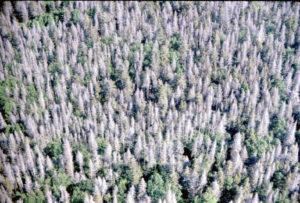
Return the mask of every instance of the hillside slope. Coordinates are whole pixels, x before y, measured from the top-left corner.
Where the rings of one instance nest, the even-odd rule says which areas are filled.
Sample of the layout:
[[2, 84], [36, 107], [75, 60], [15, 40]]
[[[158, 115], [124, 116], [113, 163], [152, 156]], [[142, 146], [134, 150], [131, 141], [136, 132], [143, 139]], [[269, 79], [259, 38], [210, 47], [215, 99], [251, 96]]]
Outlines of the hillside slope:
[[300, 142], [300, 50], [299, 3], [285, 2], [91, 2], [44, 2], [2, 2], [0, 16], [0, 161], [0, 202], [167, 202], [253, 202], [300, 202], [299, 146]]

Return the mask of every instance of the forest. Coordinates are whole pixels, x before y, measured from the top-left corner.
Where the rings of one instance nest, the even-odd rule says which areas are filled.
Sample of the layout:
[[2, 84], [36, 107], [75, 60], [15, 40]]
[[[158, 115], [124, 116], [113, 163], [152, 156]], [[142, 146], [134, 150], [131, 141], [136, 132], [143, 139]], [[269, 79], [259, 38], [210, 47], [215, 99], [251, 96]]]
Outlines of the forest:
[[5, 1], [0, 3], [0, 203], [33, 203], [37, 202], [58, 203], [119, 203], [190, 203], [300, 203], [299, 147], [300, 143], [300, 4], [296, 2], [251, 2], [133, 1]]

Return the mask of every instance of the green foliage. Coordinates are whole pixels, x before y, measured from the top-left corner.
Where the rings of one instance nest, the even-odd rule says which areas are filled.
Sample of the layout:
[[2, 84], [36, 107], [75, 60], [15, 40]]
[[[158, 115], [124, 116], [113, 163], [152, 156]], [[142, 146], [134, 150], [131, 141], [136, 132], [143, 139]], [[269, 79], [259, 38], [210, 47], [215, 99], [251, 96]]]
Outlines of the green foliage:
[[88, 39], [86, 42], [86, 44], [88, 48], [92, 48], [94, 43], [92, 39]]
[[37, 191], [35, 192], [33, 191], [29, 193], [23, 193], [17, 192], [14, 197], [14, 199], [22, 200], [25, 203], [34, 203], [45, 202], [46, 198], [43, 192], [41, 191]]
[[251, 132], [245, 142], [248, 152], [251, 154], [257, 153], [258, 156], [262, 155], [263, 153], [271, 151], [274, 146], [276, 146], [277, 141], [269, 136], [258, 136], [253, 133], [255, 132]]
[[45, 152], [49, 157], [57, 159], [59, 156], [59, 155], [63, 154], [63, 150], [61, 141], [58, 139], [54, 141], [48, 143], [45, 149]]
[[228, 190], [232, 189], [234, 182], [233, 178], [229, 176], [227, 177], [226, 177], [224, 186], [226, 190]]
[[241, 87], [242, 91], [247, 92], [249, 90], [249, 86], [247, 82], [243, 82]]
[[163, 45], [160, 50], [160, 62], [163, 67], [165, 67], [170, 63], [169, 58], [170, 60], [169, 49], [166, 45]]
[[13, 107], [15, 103], [14, 99], [12, 98], [8, 98], [2, 97], [2, 94], [0, 97], [1, 109], [2, 112], [3, 110], [5, 117], [7, 121], [8, 119], [9, 112], [10, 114], [13, 110]]
[[174, 51], [179, 51], [179, 50], [182, 45], [182, 41], [180, 39], [179, 33], [177, 32], [175, 33], [174, 33], [170, 40], [170, 49], [172, 49]]
[[175, 51], [172, 51], [171, 49], [170, 54], [170, 61], [171, 63], [174, 59], [177, 65], [179, 62], [179, 52]]
[[44, 109], [38, 109], [37, 112], [39, 116], [43, 117], [44, 113]]
[[105, 36], [102, 40], [101, 38], [101, 42], [107, 45], [109, 45], [113, 43], [113, 37], [109, 36]]
[[215, 72], [211, 75], [211, 83], [217, 85], [221, 83], [222, 81], [226, 81], [227, 77], [226, 78], [226, 73], [224, 69], [220, 69], [222, 70], [219, 70]]
[[103, 167], [99, 169], [97, 173], [97, 176], [104, 177], [106, 177], [107, 173], [108, 172], [106, 167]]
[[134, 66], [131, 64], [129, 67], [129, 72], [128, 70], [130, 78], [133, 82], [135, 79], [135, 73]]
[[9, 75], [13, 75], [13, 63], [12, 62], [5, 65], [5, 70], [7, 70], [9, 74]]
[[296, 140], [298, 144], [299, 147], [300, 145], [300, 130], [298, 130], [295, 135]]
[[286, 176], [280, 171], [276, 171], [271, 179], [271, 180], [274, 184], [274, 188], [279, 188], [280, 190], [284, 190], [286, 185]]
[[266, 201], [267, 196], [268, 192], [268, 188], [270, 184], [270, 182], [263, 182], [258, 188], [257, 190], [259, 197], [260, 200], [264, 202]]
[[220, 198], [220, 202], [228, 202], [232, 201], [237, 193], [235, 185], [236, 185], [236, 184], [233, 177], [229, 176], [227, 177], [226, 177], [224, 185], [224, 189], [223, 190]]
[[15, 100], [14, 100], [13, 96], [14, 91], [17, 87], [20, 88], [20, 84], [21, 84], [20, 80], [14, 77], [10, 76], [8, 76], [5, 80], [1, 81], [0, 82], [0, 111], [4, 117], [5, 120], [8, 124], [5, 129], [5, 135], [9, 135], [11, 133], [24, 131], [24, 127], [23, 123], [19, 122], [18, 120], [16, 124], [10, 124], [10, 120], [9, 116], [13, 111], [16, 106]]
[[132, 161], [128, 164], [119, 164], [114, 166], [114, 171], [121, 175], [119, 176], [127, 181], [129, 185], [136, 185], [139, 181], [142, 175], [142, 171], [141, 171], [140, 167], [136, 161], [134, 161], [130, 160]]
[[43, 14], [45, 15], [40, 15], [36, 17], [34, 17], [36, 18], [32, 20], [27, 23], [27, 27], [30, 29], [32, 29], [34, 24], [36, 27], [39, 24], [42, 28], [50, 24], [53, 19], [53, 15], [49, 14]]
[[53, 11], [55, 7], [53, 2], [44, 2], [43, 6], [44, 6], [47, 13], [49, 13]]
[[[91, 153], [90, 153], [86, 144], [80, 143], [76, 143], [78, 144], [73, 144], [72, 147], [73, 157], [76, 157], [76, 154], [79, 150], [82, 153], [84, 162], [83, 168], [86, 175], [87, 174], [89, 173], [89, 168], [88, 163], [89, 161], [92, 157]], [[77, 166], [76, 164], [75, 167]]]
[[[6, 120], [8, 121], [8, 116], [13, 110], [14, 104], [15, 106], [15, 101], [13, 97], [12, 99], [12, 94], [14, 90], [16, 87], [20, 87], [21, 82], [16, 78], [11, 76], [10, 76], [5, 79], [6, 80], [0, 81], [0, 111], [3, 112], [4, 115]], [[9, 96], [6, 94], [8, 89], [9, 95]]]
[[78, 105], [78, 99], [74, 98], [75, 99], [71, 99], [71, 101], [73, 108], [73, 114], [78, 117], [80, 117], [84, 119], [85, 119], [86, 115], [85, 113], [80, 111]]
[[52, 78], [51, 83], [52, 87], [56, 87], [59, 81], [59, 78], [57, 74], [53, 75], [53, 80]]
[[[115, 67], [115, 63], [110, 63], [112, 62], [108, 61], [106, 67], [106, 72], [107, 74], [114, 83], [102, 83], [101, 85], [103, 89], [103, 90], [101, 93], [105, 102], [108, 98], [111, 92], [112, 94], [114, 91], [114, 85], [118, 88], [122, 90], [125, 89], [129, 89], [131, 84], [130, 81], [130, 79], [126, 71], [117, 71]], [[110, 86], [113, 87], [113, 88], [108, 87]], [[108, 84], [109, 86], [107, 86]]]
[[16, 123], [18, 124], [11, 124], [7, 125], [6, 129], [5, 130], [5, 134], [7, 137], [10, 133], [14, 133], [15, 131], [18, 132], [22, 132], [26, 129], [25, 128], [23, 124]]
[[[135, 75], [134, 62], [133, 58], [134, 60], [134, 53], [140, 50], [140, 47], [143, 45], [138, 41], [134, 41], [134, 42], [130, 44], [130, 51], [128, 55], [129, 63], [129, 71], [128, 69], [129, 75], [130, 77], [133, 82], [135, 81]], [[152, 45], [149, 45], [150, 47], [146, 47], [146, 48], [148, 52], [151, 46]], [[149, 64], [147, 63], [151, 61], [145, 61], [145, 66]], [[151, 55], [146, 56], [147, 58], [148, 60], [150, 56]], [[149, 54], [151, 53], [147, 53]]]
[[222, 33], [218, 34], [220, 35], [220, 40], [221, 46], [223, 44], [226, 39], [226, 35]]
[[[5, 120], [6, 128], [0, 130], [7, 135], [25, 130], [23, 119], [33, 112], [30, 108], [31, 104], [38, 103], [39, 92], [34, 84], [29, 85], [24, 67], [24, 53], [32, 51], [37, 55], [29, 62], [47, 65], [48, 73], [42, 73], [47, 78], [40, 84], [43, 88], [50, 81], [52, 88], [62, 82], [62, 64], [58, 63], [55, 51], [60, 44], [66, 44], [66, 52], [76, 52], [71, 43], [77, 44], [70, 26], [80, 26], [80, 45], [78, 49], [77, 62], [83, 65], [79, 72], [70, 66], [71, 79], [66, 81], [68, 99], [65, 104], [61, 103], [59, 95], [55, 94], [53, 101], [45, 96], [47, 104], [59, 106], [58, 117], [69, 113], [62, 111], [73, 107], [74, 122], [70, 127], [71, 134], [78, 134], [81, 139], [91, 126], [81, 120], [89, 120], [94, 109], [88, 109], [100, 100], [105, 114], [113, 113], [117, 128], [122, 133], [127, 126], [139, 121], [143, 130], [160, 128], [164, 141], [169, 133], [178, 132], [182, 126], [184, 133], [167, 140], [168, 147], [174, 147], [175, 162], [182, 161], [184, 169], [194, 170], [200, 174], [206, 168], [208, 183], [200, 191], [193, 202], [233, 202], [240, 188], [244, 187], [243, 198], [258, 192], [260, 201], [265, 201], [271, 185], [273, 192], [279, 188], [279, 197], [277, 202], [288, 202], [295, 191], [288, 191], [286, 184], [299, 163], [293, 165], [291, 170], [285, 173], [286, 165], [275, 172], [270, 182], [266, 181], [259, 185], [251, 187], [249, 181], [242, 183], [248, 174], [247, 170], [240, 174], [224, 177], [223, 167], [230, 155], [233, 135], [240, 131], [242, 138], [242, 145], [247, 147], [250, 158], [244, 161], [246, 169], [255, 162], [259, 161], [259, 156], [270, 151], [285, 137], [287, 124], [292, 124], [293, 119], [287, 120], [276, 118], [271, 118], [269, 135], [258, 136], [253, 132], [249, 132], [248, 112], [257, 113], [247, 103], [252, 84], [247, 82], [268, 82], [268, 89], [278, 87], [281, 105], [288, 102], [290, 89], [285, 86], [284, 78], [289, 72], [294, 70], [292, 80], [295, 80], [298, 65], [295, 57], [300, 38], [297, 33], [297, 19], [285, 11], [295, 12], [294, 5], [285, 5], [280, 17], [287, 30], [283, 41], [280, 31], [283, 25], [276, 25], [276, 11], [282, 7], [282, 3], [276, 4], [270, 9], [266, 9], [258, 2], [251, 3], [234, 18], [229, 18], [222, 5], [211, 10], [203, 6], [202, 2], [192, 3], [170, 2], [173, 11], [169, 11], [169, 5], [165, 2], [123, 5], [131, 13], [137, 9], [141, 9], [145, 18], [136, 20], [131, 26], [139, 36], [133, 36], [133, 31], [124, 27], [125, 34], [119, 32], [115, 5], [103, 4], [93, 7], [89, 5], [78, 5], [73, 2], [47, 2], [42, 5], [43, 14], [36, 15], [40, 12], [35, 3], [19, 8], [13, 4], [13, 15], [9, 14], [9, 9], [3, 13], [0, 31], [4, 49], [9, 48], [2, 58], [3, 68], [0, 84], [0, 110]], [[105, 202], [112, 202], [113, 188], [118, 187], [117, 197], [119, 202], [125, 202], [130, 188], [134, 186], [136, 191], [142, 176], [147, 183], [146, 193], [156, 202], [165, 197], [169, 188], [175, 193], [178, 202], [191, 202], [190, 185], [181, 172], [170, 173], [170, 167], [158, 165], [151, 169], [147, 168], [146, 151], [124, 164], [123, 155], [128, 148], [133, 155], [136, 135], [131, 136], [126, 134], [126, 146], [122, 143], [121, 151], [115, 154], [118, 160], [100, 166], [97, 175], [106, 179], [109, 187], [106, 194], [101, 194]], [[5, 163], [0, 162], [0, 171], [3, 176], [3, 187], [14, 202], [45, 202], [45, 191], [50, 189], [59, 202], [60, 195], [59, 185], [66, 187], [72, 202], [83, 202], [85, 194], [93, 194], [94, 182], [90, 179], [75, 184], [73, 179], [57, 166], [64, 152], [62, 142], [58, 139], [47, 143], [43, 154], [49, 156], [54, 164], [54, 168], [46, 171], [45, 177], [38, 179], [31, 169], [26, 170], [21, 182], [26, 182], [24, 177], [30, 174], [34, 187], [30, 193], [21, 192], [21, 188], [11, 182], [6, 172]], [[29, 9], [29, 21], [21, 25], [29, 28], [38, 27], [37, 32], [47, 33], [37, 45], [31, 41], [25, 27], [17, 32], [18, 24], [11, 26], [4, 20], [12, 20], [15, 12], [20, 14], [21, 21], [26, 13], [25, 9]], [[85, 140], [81, 143], [72, 145], [75, 172], [80, 171], [76, 155], [80, 151], [83, 156], [83, 175], [89, 175], [89, 161], [95, 161]], [[209, 102], [207, 89], [212, 87], [214, 96], [219, 85], [225, 91], [229, 90], [229, 96], [220, 102], [213, 99], [212, 114], [192, 117], [205, 109]], [[11, 147], [15, 141], [10, 137], [7, 141], [4, 137], [0, 142], [6, 163], [15, 164], [14, 154], [18, 155], [24, 151], [18, 147]], [[173, 19], [167, 19], [161, 15], [160, 9], [174, 14], [174, 22], [187, 22], [192, 26], [187, 29], [173, 27], [174, 34], [167, 40], [165, 24], [172, 25]], [[273, 42], [280, 48], [277, 61], [283, 60], [283, 71], [274, 77], [267, 68], [274, 55], [272, 48]], [[80, 92], [89, 92], [91, 104], [82, 111], [78, 109], [78, 98], [71, 97], [76, 91], [77, 84], [81, 85]], [[107, 135], [116, 133], [105, 131], [105, 138], [97, 136], [98, 154], [103, 155], [109, 142], [121, 138]], [[259, 30], [264, 21], [267, 40], [262, 44], [255, 44], [257, 33], [251, 32], [242, 22], [253, 24], [251, 30]], [[218, 121], [223, 115], [228, 117], [227, 133], [213, 133], [214, 126], [206, 126]], [[104, 57], [106, 75], [93, 75], [97, 68], [98, 57], [92, 59], [92, 65], [87, 61], [90, 55]], [[147, 132], [141, 143], [153, 149], [154, 156], [161, 152], [161, 147], [152, 146], [153, 136]], [[235, 100], [239, 101], [238, 111], [244, 115], [236, 118], [230, 116], [230, 103]], [[130, 99], [133, 93], [142, 89], [145, 93], [140, 106]], [[184, 74], [190, 49], [196, 66], [188, 74]], [[300, 147], [300, 112], [295, 116], [296, 105], [292, 113], [297, 122], [296, 141]], [[211, 184], [217, 177], [222, 191], [219, 200], [212, 188]], [[139, 80], [150, 70], [151, 85], [145, 91], [143, 82]], [[189, 33], [192, 29], [213, 31], [212, 35], [203, 35], [199, 33]], [[120, 70], [115, 66], [119, 59], [123, 65], [129, 61], [129, 69]], [[130, 123], [119, 123], [119, 113], [130, 119]], [[249, 39], [253, 39], [245, 52], [239, 48]], [[36, 154], [38, 148], [36, 140], [30, 140], [31, 147]], [[23, 149], [24, 135], [14, 136]], [[214, 158], [209, 156], [215, 140], [217, 144]], [[47, 110], [38, 108], [37, 112], [40, 117], [46, 116]], [[194, 145], [199, 133], [203, 140], [201, 146]], [[109, 169], [113, 169], [114, 180], [107, 180]], [[247, 56], [244, 67], [239, 67], [244, 52]], [[95, 23], [96, 11], [105, 17]], [[25, 109], [15, 101], [22, 100], [26, 96]], [[200, 16], [193, 22], [188, 22], [191, 14]], [[289, 157], [284, 160], [278, 160], [277, 165], [289, 163]], [[196, 98], [190, 96], [191, 85], [195, 88]], [[125, 44], [129, 45], [129, 53], [122, 53]], [[20, 90], [21, 82], [25, 84], [26, 95]], [[56, 29], [51, 24], [58, 23], [68, 20]], [[113, 36], [104, 36], [104, 29], [108, 29]], [[153, 50], [154, 40], [158, 45], [158, 52]], [[143, 61], [137, 61], [136, 54], [143, 56]], [[154, 112], [157, 116], [147, 118], [147, 114]], [[180, 150], [179, 143], [183, 145], [183, 154], [178, 154]], [[182, 91], [172, 96], [178, 86]], [[169, 73], [164, 73], [170, 65], [173, 70]], [[97, 116], [97, 123], [101, 123], [101, 113]], [[95, 77], [98, 81], [98, 86], [91, 80]], [[184, 135], [191, 128], [192, 135]], [[74, 58], [66, 57], [68, 64]], [[192, 126], [183, 126], [191, 120]], [[36, 125], [47, 125], [47, 122], [40, 122]], [[200, 152], [192, 155], [193, 148]], [[137, 69], [136, 64], [142, 62], [142, 66]], [[213, 26], [206, 22], [210, 17]], [[122, 51], [117, 57], [117, 47]], [[270, 115], [279, 110], [274, 108]], [[34, 33], [36, 38], [42, 33]], [[258, 100], [259, 105], [267, 105]], [[189, 161], [182, 160], [186, 155]], [[125, 98], [117, 96], [120, 92]], [[225, 45], [226, 38], [231, 39]], [[106, 106], [106, 101], [113, 101]], [[16, 116], [16, 123], [11, 121]], [[51, 41], [47, 41], [48, 33]], [[192, 113], [184, 114], [185, 110]], [[82, 12], [85, 6], [89, 8]], [[218, 68], [223, 62], [223, 68]], [[206, 77], [211, 83], [207, 84]], [[237, 48], [235, 41], [239, 43]]]
[[150, 42], [144, 45], [144, 51], [145, 55], [144, 57], [143, 66], [148, 67], [150, 66], [152, 60], [152, 56], [153, 42]]
[[62, 7], [68, 7], [69, 6], [71, 2], [67, 1], [63, 1], [61, 4]]
[[[279, 196], [279, 200], [276, 201], [276, 203], [290, 203], [291, 202], [288, 196], [284, 197], [286, 198], [284, 199], [281, 198], [281, 193]], [[298, 200], [299, 200], [299, 199], [298, 198]]]
[[141, 46], [142, 46], [140, 42], [138, 41], [134, 41], [130, 46], [130, 51], [133, 52], [139, 51]]
[[176, 75], [180, 76], [185, 70], [186, 68], [184, 64], [180, 63], [180, 48], [181, 48], [183, 44], [181, 40], [179, 38], [179, 34], [177, 31], [172, 37], [169, 42], [169, 61], [172, 63], [174, 59], [176, 63], [176, 69], [175, 71]]
[[186, 68], [185, 65], [178, 65], [177, 64], [176, 69], [175, 71], [176, 75], [180, 76], [184, 71], [185, 73]]
[[135, 159], [131, 160], [131, 161], [129, 165], [129, 171], [127, 172], [129, 180], [130, 180], [132, 186], [133, 185], [137, 185], [139, 183], [140, 179], [141, 178], [143, 174], [140, 166], [138, 162]]
[[72, 195], [72, 197], [71, 202], [74, 203], [80, 203], [84, 202], [85, 192], [80, 190], [78, 187], [76, 187], [73, 192]]
[[121, 90], [125, 89], [129, 90], [131, 87], [131, 83], [130, 78], [127, 73], [123, 72], [119, 74], [117, 74], [119, 73], [115, 74], [116, 78], [115, 84], [117, 88], [121, 89]]
[[274, 33], [275, 29], [276, 29], [276, 25], [273, 23], [268, 23], [266, 27], [266, 34], [268, 35]]
[[213, 9], [213, 11], [211, 11], [211, 18], [212, 22], [215, 22], [216, 18], [217, 20], [216, 13]]
[[118, 193], [117, 197], [120, 202], [126, 202], [126, 194], [128, 190], [129, 186], [128, 180], [125, 178], [121, 178], [117, 185], [118, 187]]
[[[182, 14], [184, 14], [188, 12], [191, 7], [192, 6], [190, 2], [184, 2], [181, 4], [179, 4], [175, 6], [174, 2], [170, 2], [171, 6], [172, 6], [173, 10], [180, 14], [184, 13]], [[160, 2], [162, 4], [166, 2]]]
[[98, 137], [97, 140], [98, 148], [98, 152], [99, 154], [103, 154], [107, 145], [107, 143], [105, 139], [106, 138]]
[[87, 9], [86, 14], [87, 12], [87, 14], [90, 18], [94, 18], [96, 12], [96, 8], [95, 7], [91, 9]]
[[58, 169], [58, 171], [55, 171], [55, 169], [50, 170], [52, 171], [48, 171], [47, 175], [46, 173], [46, 177], [44, 180], [40, 179], [39, 182], [39, 184], [43, 190], [44, 191], [49, 185], [52, 190], [54, 196], [58, 198], [60, 197], [60, 193], [59, 186], [63, 186], [66, 188], [72, 184], [72, 178], [61, 169]]
[[15, 86], [20, 87], [21, 81], [17, 78], [12, 76], [8, 76], [5, 80], [0, 81], [0, 89], [2, 94], [5, 90], [5, 88], [9, 88], [7, 89], [11, 92], [17, 87]]
[[59, 73], [60, 75], [62, 73], [61, 64], [57, 63], [59, 62], [55, 62], [50, 64], [49, 63], [48, 70], [51, 74]]
[[248, 29], [244, 27], [245, 28], [243, 28], [240, 30], [238, 38], [238, 42], [242, 44], [243, 43], [247, 40], [248, 33]]
[[[178, 182], [173, 182], [173, 180], [170, 175], [170, 174], [164, 167], [160, 165], [156, 165], [155, 169], [149, 170], [145, 170], [143, 171], [144, 177], [149, 177], [149, 179], [147, 183], [147, 191], [148, 195], [153, 194], [157, 200], [164, 197], [165, 197], [166, 194], [169, 188], [171, 189], [176, 196], [177, 201], [180, 202], [182, 201], [182, 195], [181, 191], [182, 187]], [[158, 183], [158, 185], [155, 184]], [[149, 186], [150, 183], [150, 188]]]
[[62, 10], [58, 10], [52, 11], [52, 9], [47, 13], [43, 13], [45, 14], [38, 15], [31, 20], [26, 24], [29, 29], [32, 29], [34, 24], [36, 27], [39, 24], [41, 28], [43, 28], [51, 24], [51, 23], [53, 19], [56, 24], [57, 25], [59, 21], [64, 21], [64, 12]]
[[29, 104], [31, 104], [35, 102], [38, 103], [38, 92], [33, 84], [30, 85], [26, 87], [27, 91], [26, 99]]
[[186, 68], [184, 64], [180, 63], [180, 48], [181, 48], [183, 44], [179, 37], [179, 33], [177, 31], [171, 38], [169, 42], [169, 61], [172, 63], [174, 59], [176, 63], [176, 69], [175, 71], [176, 75], [180, 76], [185, 70]]
[[296, 31], [297, 23], [296, 25], [296, 20], [294, 16], [290, 16], [285, 22], [285, 24], [287, 28], [287, 29], [291, 30], [290, 29], [294, 32]]
[[239, 117], [237, 121], [230, 126], [227, 130], [228, 133], [232, 135], [238, 132], [247, 133], [248, 133], [247, 126], [248, 122], [248, 118], [243, 117]]
[[113, 201], [113, 197], [112, 197], [111, 193], [106, 193], [104, 197], [104, 200], [107, 202], [112, 202]]
[[72, 179], [69, 175], [64, 172], [60, 170], [59, 170], [56, 177], [53, 180], [53, 184], [56, 185], [61, 185], [67, 187], [71, 184], [72, 184]]
[[[118, 201], [122, 202], [126, 202], [126, 196], [132, 184], [133, 186], [133, 179], [136, 174], [135, 174], [133, 169], [129, 166], [131, 165], [123, 164], [113, 165], [113, 170], [120, 175], [115, 185], [117, 185], [118, 189], [118, 193], [117, 197]], [[105, 176], [107, 173], [107, 169], [105, 168], [101, 168], [98, 172], [99, 175], [100, 173], [100, 176]], [[112, 197], [108, 197], [106, 198], [110, 198]]]
[[153, 173], [147, 183], [147, 192], [150, 197], [156, 202], [158, 202], [159, 199], [164, 199], [166, 195], [167, 191], [167, 187], [166, 189], [162, 176], [160, 174], [155, 172], [154, 175]]
[[[16, 50], [14, 50], [15, 57], [14, 58], [16, 62], [17, 63], [21, 63], [22, 61], [20, 52]], [[15, 41], [11, 44], [17, 43], [19, 42]]]
[[101, 81], [100, 85], [101, 89], [100, 94], [100, 100], [102, 104], [103, 104], [108, 101], [109, 98], [115, 96], [116, 92], [116, 87], [113, 81], [111, 80], [107, 80], [105, 81]]
[[71, 18], [70, 23], [73, 24], [77, 24], [79, 22], [80, 16], [80, 11], [77, 9], [76, 9], [72, 11], [71, 14]]
[[284, 119], [280, 119], [276, 117], [274, 117], [271, 121], [269, 128], [270, 128], [270, 129], [273, 133], [275, 137], [281, 139], [281, 141], [284, 137], [286, 132], [286, 123]]
[[77, 184], [74, 185], [73, 184], [71, 188], [72, 192], [72, 197], [71, 202], [74, 203], [79, 203], [84, 201], [85, 193], [92, 194], [94, 189], [94, 182], [95, 181], [87, 179], [89, 180], [85, 180]]
[[90, 179], [86, 180], [85, 180], [79, 183], [77, 186], [81, 191], [85, 191], [89, 193], [90, 194], [92, 194], [94, 189], [94, 181]]
[[278, 87], [279, 92], [281, 100], [281, 101], [286, 102], [288, 98], [287, 96], [286, 89], [285, 85], [283, 80], [279, 78], [274, 78], [276, 79], [272, 80], [271, 85], [272, 83], [272, 86]]
[[110, 78], [114, 81], [115, 81], [117, 77], [115, 73], [113, 65], [110, 63], [110, 61], [106, 63], [106, 69], [107, 75], [110, 75]]
[[284, 59], [284, 65], [286, 61], [291, 59], [291, 58], [295, 53], [295, 49], [290, 47], [288, 47], [287, 49], [286, 47]]
[[77, 63], [81, 63], [83, 67], [84, 64], [87, 64], [87, 57], [83, 51], [82, 48], [83, 50], [84, 43], [81, 43], [79, 46], [79, 50], [77, 56]]
[[162, 102], [167, 99], [168, 95], [167, 94], [167, 89], [165, 85], [163, 85], [159, 87], [157, 92], [155, 93], [158, 93], [154, 96], [156, 96], [156, 101], [160, 103], [161, 102]]
[[210, 187], [208, 187], [205, 193], [201, 196], [201, 201], [199, 202], [204, 203], [217, 203], [218, 201], [218, 197], [216, 195], [214, 190]]

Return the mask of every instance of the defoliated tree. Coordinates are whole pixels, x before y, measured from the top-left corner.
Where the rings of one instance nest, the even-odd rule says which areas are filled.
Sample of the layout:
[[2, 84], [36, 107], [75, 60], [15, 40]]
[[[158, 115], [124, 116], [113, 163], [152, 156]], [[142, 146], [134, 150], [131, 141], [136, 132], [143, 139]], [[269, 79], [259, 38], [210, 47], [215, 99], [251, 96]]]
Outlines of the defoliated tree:
[[109, 144], [107, 144], [107, 145], [104, 152], [104, 160], [108, 162], [110, 162], [110, 161], [112, 157], [112, 146]]
[[131, 172], [131, 175], [130, 173], [129, 177], [131, 180], [132, 185], [136, 185], [138, 184], [140, 179], [142, 176], [143, 175], [142, 170], [140, 166], [134, 157], [132, 157], [130, 163], [129, 167]]
[[127, 195], [126, 200], [127, 203], [135, 203], [134, 198], [131, 193], [130, 191]]
[[36, 2], [33, 1], [29, 3], [28, 11], [29, 17], [30, 19], [34, 19], [38, 14], [38, 7]]
[[176, 198], [176, 196], [170, 188], [169, 188], [167, 192], [166, 199], [166, 201], [165, 199], [166, 203], [177, 203]]
[[28, 12], [26, 6], [26, 2], [15, 2], [15, 11], [16, 9], [18, 19], [22, 22], [23, 22], [23, 23], [28, 21]]
[[96, 155], [97, 153], [98, 145], [96, 140], [95, 135], [92, 130], [88, 136], [88, 143], [90, 151], [94, 154], [92, 155]]
[[82, 172], [83, 171], [83, 167], [84, 161], [82, 153], [78, 150], [76, 154], [76, 160], [79, 166], [80, 171]]
[[145, 178], [142, 178], [139, 184], [138, 188], [138, 192], [137, 197], [140, 202], [145, 196], [146, 194], [146, 183], [144, 179]]
[[66, 138], [64, 141], [63, 147], [64, 151], [64, 155], [65, 169], [67, 173], [71, 176], [73, 176], [74, 170], [73, 161], [72, 150], [69, 142]]
[[142, 145], [141, 136], [138, 136], [137, 139], [137, 143], [136, 141], [134, 153], [136, 158], [138, 159], [136, 160], [140, 160], [141, 159], [143, 155], [142, 154], [143, 147]]

